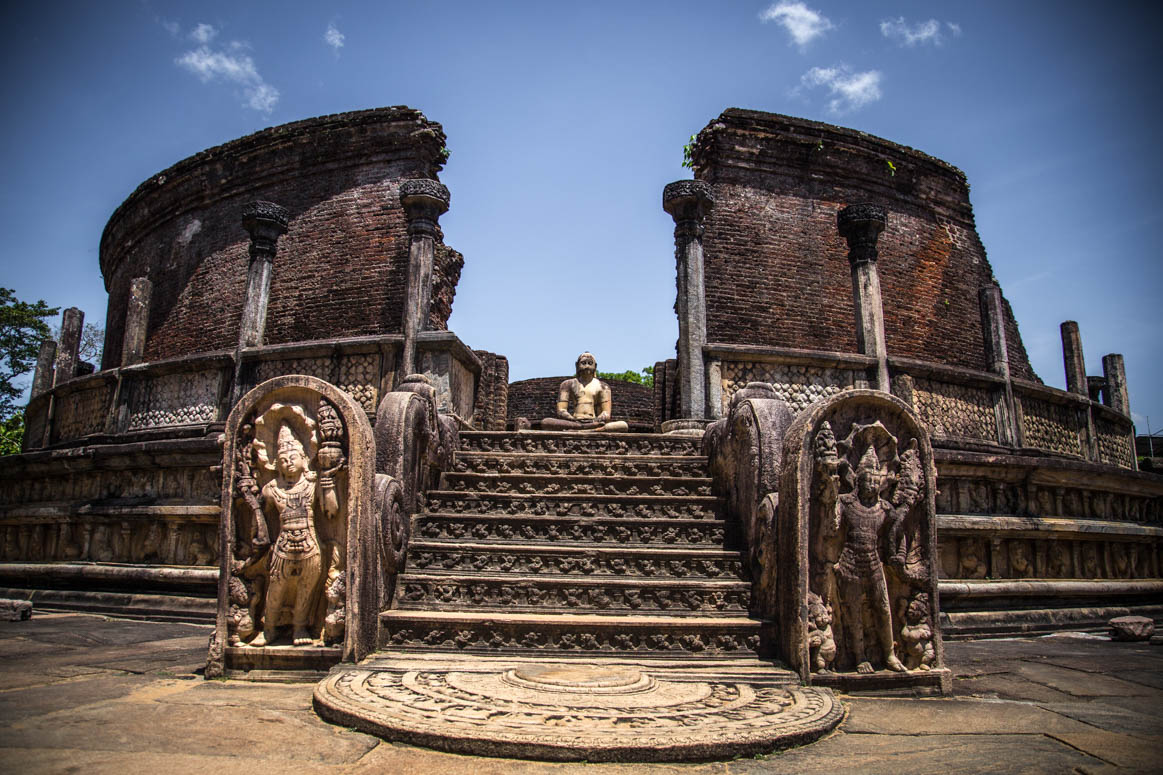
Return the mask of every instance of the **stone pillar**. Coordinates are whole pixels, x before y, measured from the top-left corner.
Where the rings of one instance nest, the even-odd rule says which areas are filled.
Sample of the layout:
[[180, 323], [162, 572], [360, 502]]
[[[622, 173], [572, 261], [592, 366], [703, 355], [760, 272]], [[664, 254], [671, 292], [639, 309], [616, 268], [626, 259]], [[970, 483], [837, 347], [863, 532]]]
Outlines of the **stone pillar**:
[[1005, 382], [1002, 394], [995, 404], [1000, 443], [1013, 446], [1018, 444], [1018, 437], [1013, 409], [1014, 403], [1005, 327], [1005, 316], [1001, 290], [992, 275], [990, 283], [979, 289], [979, 299], [982, 321], [986, 360], [990, 371], [1004, 378]]
[[449, 208], [450, 198], [448, 189], [437, 181], [428, 179], [410, 179], [400, 184], [399, 197], [407, 219], [407, 229], [410, 241], [409, 263], [403, 319], [404, 344], [401, 368], [397, 373], [397, 380], [417, 371], [416, 340], [418, 334], [427, 328], [431, 301], [432, 277], [438, 219]]
[[63, 314], [59, 345], [57, 350], [54, 379], [54, 384], [59, 384], [75, 377], [79, 360], [79, 351], [84, 319], [84, 312], [77, 308], [71, 307], [65, 310]]
[[274, 203], [263, 201], [255, 201], [246, 206], [242, 213], [242, 224], [250, 236], [249, 254], [250, 258], [246, 291], [240, 324], [239, 348], [262, 345], [263, 340], [273, 267], [278, 237], [286, 232], [290, 216], [286, 209]]
[[1076, 321], [1066, 321], [1060, 324], [1067, 392], [1088, 396], [1089, 391], [1079, 327]]
[[877, 359], [875, 389], [886, 392], [891, 390], [888, 375], [882, 299], [876, 262], [878, 257], [877, 241], [886, 224], [886, 211], [879, 206], [868, 204], [856, 204], [843, 208], [838, 215], [838, 230], [848, 243], [857, 329], [858, 350]]
[[702, 181], [683, 180], [668, 184], [663, 191], [663, 208], [673, 217], [677, 274], [677, 298], [676, 307], [679, 329], [677, 352], [680, 399], [680, 417], [684, 419], [703, 419], [707, 417], [706, 378], [703, 348], [706, 343], [706, 311], [704, 287], [704, 260], [703, 247], [704, 219], [715, 204], [710, 185]]
[[150, 299], [153, 286], [147, 277], [139, 277], [132, 280], [127, 306], [123, 337], [121, 363], [123, 367], [133, 365], [142, 361], [145, 347]]
[[57, 343], [51, 339], [45, 339], [41, 343], [34, 373], [34, 377], [31, 390], [31, 396], [35, 396], [45, 392], [53, 387], [54, 377], [54, 362], [57, 350]]
[[1106, 384], [1103, 394], [1104, 403], [1124, 415], [1130, 416], [1129, 400], [1126, 379], [1124, 359], [1122, 354], [1109, 354], [1102, 357], [1104, 377]]

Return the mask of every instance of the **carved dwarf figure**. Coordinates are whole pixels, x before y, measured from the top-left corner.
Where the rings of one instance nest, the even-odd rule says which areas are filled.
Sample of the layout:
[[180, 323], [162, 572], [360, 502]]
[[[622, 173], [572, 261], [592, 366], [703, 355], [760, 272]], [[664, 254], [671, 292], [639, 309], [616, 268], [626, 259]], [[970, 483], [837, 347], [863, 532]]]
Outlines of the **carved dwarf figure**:
[[284, 422], [279, 429], [277, 439], [277, 477], [266, 483], [261, 492], [263, 509], [268, 519], [279, 526], [278, 535], [270, 551], [269, 578], [265, 606], [263, 631], [250, 645], [259, 646], [273, 642], [284, 604], [292, 604], [293, 645], [310, 645], [314, 640], [308, 624], [317, 602], [322, 576], [322, 552], [315, 522], [322, 514], [331, 519], [338, 514], [339, 508], [333, 476], [338, 466], [316, 475], [311, 469], [302, 444], [296, 437], [289, 423]]
[[808, 620], [809, 624], [808, 641], [811, 667], [815, 672], [828, 673], [836, 656], [837, 651], [832, 628], [832, 611], [831, 606], [826, 605], [819, 596], [809, 591], [808, 600]]
[[857, 664], [857, 673], [875, 672], [865, 645], [864, 608], [869, 608], [872, 621], [871, 634], [878, 643], [885, 666], [893, 671], [904, 671], [905, 667], [895, 655], [891, 608], [880, 548], [885, 529], [890, 536], [896, 531], [896, 509], [879, 495], [884, 477], [874, 446], [869, 442], [855, 471], [856, 485], [854, 491], [837, 496], [840, 481], [833, 462], [824, 464], [825, 472], [823, 502], [832, 504], [831, 514], [826, 517], [825, 534], [840, 536], [842, 547], [834, 569], [842, 614], [842, 631], [849, 653]]
[[616, 432], [628, 431], [628, 424], [623, 421], [611, 421], [612, 402], [610, 387], [596, 377], [596, 360], [590, 352], [583, 352], [575, 363], [575, 377], [562, 382], [559, 391], [556, 416], [542, 419], [541, 430], [576, 430]]
[[1011, 578], [1031, 578], [1035, 573], [1027, 542], [1019, 539], [1012, 539], [1007, 542], [1010, 574]]
[[902, 626], [900, 635], [905, 657], [905, 664], [908, 669], [930, 670], [935, 658], [935, 652], [932, 641], [932, 629], [930, 623], [928, 595], [924, 593], [917, 593], [909, 603], [906, 614], [906, 623]]

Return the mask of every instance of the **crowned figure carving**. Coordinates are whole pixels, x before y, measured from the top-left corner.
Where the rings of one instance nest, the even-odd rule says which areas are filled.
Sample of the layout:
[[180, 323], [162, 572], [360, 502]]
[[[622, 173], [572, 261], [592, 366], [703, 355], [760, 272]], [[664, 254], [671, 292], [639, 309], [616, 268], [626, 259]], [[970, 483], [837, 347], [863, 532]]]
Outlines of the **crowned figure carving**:
[[[927, 593], [933, 579], [925, 550], [923, 509], [914, 508], [924, 501], [926, 481], [915, 437], [900, 451], [897, 438], [881, 422], [853, 423], [846, 437], [838, 441], [829, 421], [822, 422], [814, 439], [816, 490], [810, 585], [810, 595], [832, 611], [837, 653], [835, 663], [840, 670], [870, 673], [884, 668], [890, 671], [929, 670], [933, 663], [933, 630]], [[819, 659], [812, 669], [827, 669]]]
[[347, 464], [342, 442], [343, 426], [334, 407], [321, 397], [317, 407], [278, 402], [240, 427], [235, 459], [235, 496], [241, 507], [235, 519], [238, 538], [231, 570], [231, 643], [258, 646], [278, 644], [284, 625], [291, 624], [290, 645], [305, 646], [342, 638], [342, 601], [336, 597], [343, 588], [345, 525], [337, 479]]

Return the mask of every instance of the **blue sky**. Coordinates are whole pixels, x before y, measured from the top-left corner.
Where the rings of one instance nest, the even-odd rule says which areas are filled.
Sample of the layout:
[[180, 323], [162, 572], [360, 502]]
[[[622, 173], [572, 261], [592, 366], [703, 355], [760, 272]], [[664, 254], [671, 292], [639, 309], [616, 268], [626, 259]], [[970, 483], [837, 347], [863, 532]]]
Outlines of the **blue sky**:
[[99, 237], [109, 215], [142, 180], [195, 152], [272, 125], [329, 113], [395, 104], [414, 106], [445, 126], [451, 157], [441, 177], [452, 191], [452, 208], [441, 220], [448, 242], [467, 257], [450, 326], [468, 345], [508, 355], [513, 379], [567, 373], [577, 352], [592, 349], [604, 370], [636, 369], [673, 354], [675, 337], [672, 222], [659, 205], [664, 184], [690, 175], [680, 164], [685, 140], [729, 106], [781, 112], [861, 129], [945, 159], [968, 173], [979, 233], [1018, 321], [1036, 371], [1049, 385], [1064, 386], [1058, 323], [1078, 320], [1090, 374], [1100, 374], [1103, 353], [1123, 352], [1139, 431], [1163, 426], [1163, 336], [1160, 332], [1163, 278], [1157, 246], [1163, 229], [1163, 164], [1159, 145], [1161, 12], [1158, 3], [1030, 2], [648, 2], [526, 3], [442, 2], [108, 2], [6, 3], [0, 15], [8, 40], [3, 52], [0, 232], [0, 283], [26, 298], [82, 307], [89, 321], [103, 324], [106, 299], [97, 263]]

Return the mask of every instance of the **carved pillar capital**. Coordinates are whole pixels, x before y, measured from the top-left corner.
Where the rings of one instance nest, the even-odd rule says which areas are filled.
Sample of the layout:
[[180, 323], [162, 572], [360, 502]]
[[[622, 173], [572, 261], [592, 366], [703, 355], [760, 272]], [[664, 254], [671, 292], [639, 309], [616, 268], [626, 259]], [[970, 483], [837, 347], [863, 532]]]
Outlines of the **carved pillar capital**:
[[675, 221], [675, 241], [694, 239], [701, 239], [704, 228], [704, 219], [716, 202], [710, 185], [703, 181], [695, 180], [681, 180], [665, 185], [663, 193], [663, 208]]
[[406, 214], [409, 237], [428, 236], [435, 237], [438, 217], [448, 210], [450, 202], [450, 195], [447, 187], [437, 181], [428, 179], [410, 179], [401, 183], [399, 190], [399, 198]]
[[245, 206], [242, 212], [242, 224], [250, 236], [251, 240], [249, 252], [252, 260], [273, 261], [278, 237], [288, 231], [289, 215], [286, 209], [272, 202], [257, 200]]
[[884, 230], [887, 218], [883, 207], [866, 203], [847, 206], [838, 213], [837, 223], [839, 232], [848, 242], [850, 263], [853, 267], [863, 263], [874, 262], [878, 259], [877, 243], [880, 233]]

